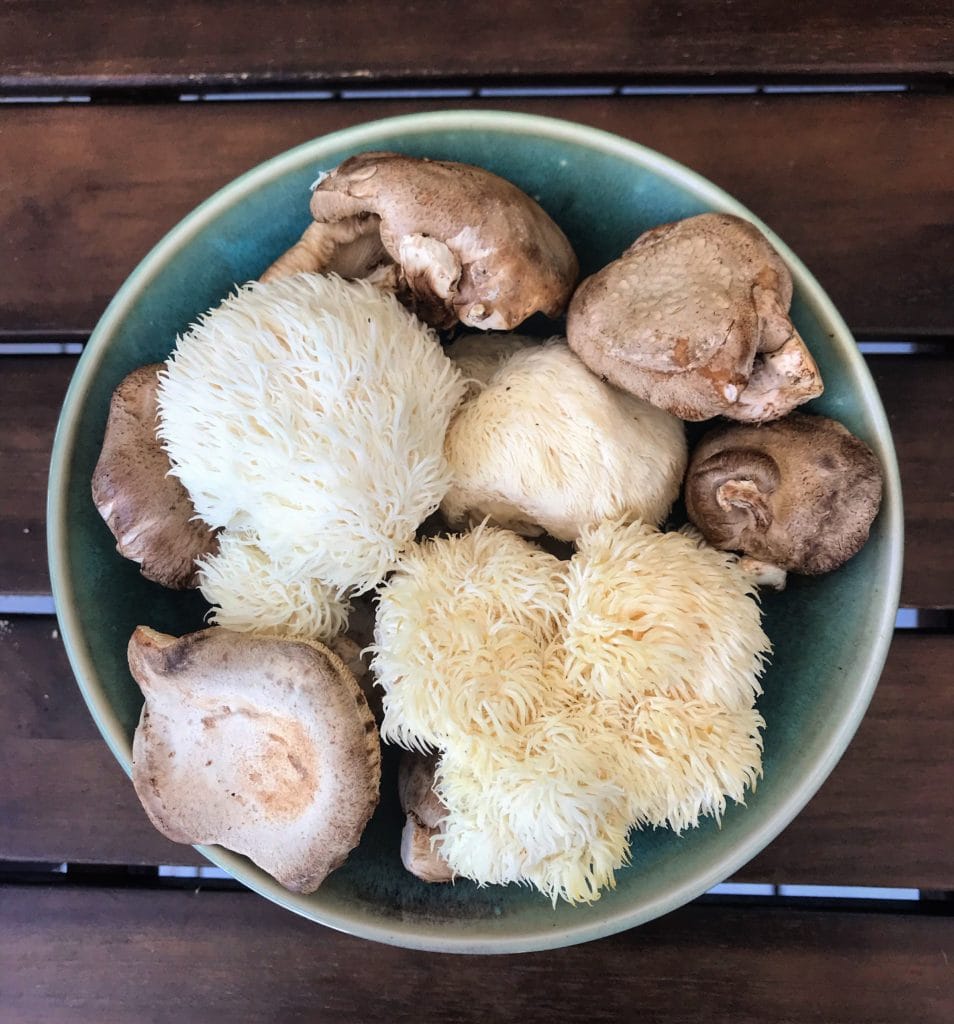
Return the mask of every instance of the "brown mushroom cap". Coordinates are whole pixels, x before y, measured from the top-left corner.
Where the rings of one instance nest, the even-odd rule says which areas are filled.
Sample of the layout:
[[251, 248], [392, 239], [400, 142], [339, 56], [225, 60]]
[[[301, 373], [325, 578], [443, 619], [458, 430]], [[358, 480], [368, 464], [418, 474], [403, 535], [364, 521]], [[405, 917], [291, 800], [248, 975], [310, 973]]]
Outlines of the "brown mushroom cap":
[[265, 272], [263, 280], [304, 271], [338, 273], [346, 277], [371, 277], [392, 286], [414, 311], [432, 326], [443, 328], [459, 322], [478, 328], [510, 330], [538, 310], [554, 318], [564, 310], [578, 276], [578, 262], [565, 235], [539, 205], [510, 182], [483, 169], [466, 164], [415, 158], [387, 152], [370, 152], [351, 157], [319, 181], [311, 198], [312, 223], [300, 241]]
[[427, 882], [444, 882], [453, 880], [454, 873], [439, 852], [439, 842], [435, 844], [434, 837], [441, 835], [441, 821], [448, 812], [433, 788], [438, 758], [436, 754], [425, 755], [406, 751], [401, 756], [398, 780], [399, 798], [406, 817], [401, 843], [402, 862], [408, 871]]
[[140, 564], [143, 577], [177, 590], [198, 586], [195, 559], [218, 551], [217, 534], [196, 516], [195, 507], [180, 480], [170, 474], [170, 461], [156, 437], [158, 373], [161, 363], [140, 367], [125, 378], [113, 392], [102, 450], [92, 477], [92, 500], [116, 539], [118, 553]]
[[684, 488], [688, 517], [714, 547], [739, 552], [789, 571], [811, 574], [825, 573], [839, 567], [862, 548], [881, 503], [882, 472], [875, 454], [841, 424], [828, 418], [795, 413], [782, 420], [761, 426], [731, 425], [707, 432], [692, 454]]
[[146, 699], [133, 742], [133, 781], [138, 795], [153, 824], [174, 842], [217, 843], [244, 854], [293, 892], [312, 892], [358, 842], [379, 798], [380, 750], [377, 730], [365, 699], [352, 675], [332, 652], [316, 642], [248, 636], [216, 627], [176, 639], [141, 626], [133, 634], [128, 647], [129, 666]]
[[788, 316], [793, 283], [788, 268], [759, 230], [740, 218], [725, 214], [704, 214], [651, 229], [637, 238], [621, 257], [583, 282], [574, 294], [568, 311], [567, 334], [570, 346], [591, 369], [614, 384], [686, 420], [703, 420], [717, 415], [757, 423], [777, 418], [824, 390], [816, 365]]

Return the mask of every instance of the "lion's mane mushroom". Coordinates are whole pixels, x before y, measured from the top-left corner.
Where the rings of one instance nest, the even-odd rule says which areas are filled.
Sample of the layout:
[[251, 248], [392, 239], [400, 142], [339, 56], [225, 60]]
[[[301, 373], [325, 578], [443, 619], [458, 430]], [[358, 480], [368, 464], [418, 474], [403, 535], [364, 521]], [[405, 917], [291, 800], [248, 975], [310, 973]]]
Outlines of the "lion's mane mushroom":
[[837, 569], [863, 547], [880, 506], [883, 482], [880, 465], [874, 453], [840, 423], [824, 417], [795, 413], [784, 419], [758, 428], [741, 425], [724, 426], [708, 432], [695, 448], [687, 475], [685, 497], [689, 517], [714, 547], [738, 552], [788, 571], [815, 575]]
[[486, 734], [514, 733], [535, 715], [546, 698], [543, 672], [548, 648], [556, 636], [566, 604], [561, 561], [508, 531], [483, 526], [463, 536], [430, 539], [407, 550], [379, 594], [372, 667], [384, 695], [383, 738], [413, 750], [441, 749], [457, 739]]
[[391, 296], [362, 281], [347, 282], [336, 276], [301, 275], [242, 287], [180, 337], [160, 381], [161, 438], [201, 517], [214, 526], [255, 532], [257, 544], [271, 560], [342, 591], [350, 587], [366, 591], [384, 576], [425, 518], [436, 509], [451, 479], [442, 448], [444, 432], [464, 390], [458, 373], [431, 332]]
[[703, 814], [722, 815], [727, 797], [739, 801], [761, 773], [761, 717], [754, 707], [770, 642], [763, 631], [752, 585], [731, 556], [710, 548], [691, 530], [662, 534], [645, 525], [606, 522], [583, 533], [569, 567], [565, 673], [569, 685], [591, 702], [622, 745], [621, 772], [630, 800], [631, 821], [636, 824], [668, 825], [678, 831], [696, 825]]
[[824, 390], [818, 368], [788, 315], [793, 283], [786, 265], [758, 229], [736, 216], [711, 213], [656, 227], [639, 236], [621, 257], [584, 281], [575, 292], [568, 312], [567, 333], [570, 346], [592, 370], [618, 386], [686, 420], [703, 420], [719, 415], [742, 421], [758, 422], [776, 419]]
[[527, 348], [520, 338], [511, 343], [512, 355], [501, 359], [502, 351], [491, 352], [481, 364], [481, 338], [458, 341], [448, 351], [467, 377], [486, 377], [483, 388], [460, 407], [445, 437], [445, 453], [454, 478], [440, 505], [443, 514], [452, 527], [472, 525], [488, 516], [497, 524], [531, 537], [544, 531], [561, 540], [572, 542], [583, 528], [609, 518], [639, 519], [657, 525], [665, 518], [680, 489], [687, 458], [683, 424], [675, 417], [596, 378], [560, 338]]
[[197, 517], [194, 505], [181, 482], [170, 474], [170, 462], [157, 437], [157, 376], [162, 364], [142, 366], [126, 376], [113, 393], [102, 450], [92, 477], [92, 496], [96, 507], [116, 539], [118, 553], [140, 564], [142, 576], [176, 590], [197, 586], [196, 559], [217, 551], [216, 533]]
[[482, 329], [510, 330], [538, 310], [553, 318], [564, 311], [578, 276], [578, 262], [564, 234], [537, 203], [511, 183], [482, 168], [466, 164], [424, 159], [384, 152], [368, 152], [350, 158], [316, 182], [310, 203], [313, 220], [300, 241], [265, 272], [262, 281], [303, 271], [339, 273], [347, 277], [371, 277], [384, 284], [392, 284], [417, 314], [439, 329], [459, 322]]
[[336, 590], [315, 577], [301, 574], [296, 563], [283, 564], [266, 556], [253, 532], [225, 530], [219, 536], [219, 551], [199, 561], [199, 586], [202, 594], [213, 607], [209, 619], [215, 624], [234, 631], [265, 635], [297, 637], [329, 642], [347, 627], [350, 604]]
[[400, 802], [406, 818], [401, 840], [401, 856], [405, 869], [426, 882], [445, 882], [453, 880], [454, 874], [440, 852], [441, 822], [447, 811], [434, 790], [437, 756], [404, 751], [399, 764], [398, 785]]
[[138, 795], [155, 826], [174, 842], [220, 844], [246, 855], [291, 891], [314, 891], [358, 842], [379, 798], [380, 748], [373, 719], [357, 683], [338, 658], [317, 642], [251, 637], [215, 627], [177, 639], [139, 626], [129, 642], [129, 666], [146, 699], [133, 742], [133, 781]]

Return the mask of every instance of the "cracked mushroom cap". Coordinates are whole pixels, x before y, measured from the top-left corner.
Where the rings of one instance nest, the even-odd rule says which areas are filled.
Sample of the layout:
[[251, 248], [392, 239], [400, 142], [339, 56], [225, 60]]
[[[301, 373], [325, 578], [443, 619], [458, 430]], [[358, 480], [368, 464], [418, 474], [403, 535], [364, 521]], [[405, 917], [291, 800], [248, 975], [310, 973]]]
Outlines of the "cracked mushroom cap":
[[368, 277], [380, 284], [393, 287], [420, 317], [435, 327], [445, 328], [459, 322], [482, 329], [510, 330], [538, 310], [553, 318], [564, 311], [578, 276], [578, 261], [565, 235], [537, 203], [510, 182], [482, 168], [460, 163], [423, 159], [384, 152], [368, 152], [350, 158], [317, 182], [311, 199], [312, 223], [299, 242], [264, 273], [263, 280], [304, 271], [336, 272], [346, 277]]
[[452, 482], [440, 505], [451, 527], [474, 525], [488, 516], [497, 524], [529, 537], [544, 531], [563, 541], [574, 541], [582, 529], [608, 518], [640, 519], [657, 525], [665, 518], [679, 492], [688, 457], [683, 424], [668, 413], [606, 383], [591, 373], [561, 338], [524, 348], [521, 338], [513, 338], [511, 355], [483, 367], [466, 368], [480, 355], [479, 340], [462, 339], [447, 351], [466, 377], [486, 380], [482, 390], [461, 405], [445, 436], [445, 455], [452, 472]]
[[446, 809], [433, 788], [438, 760], [437, 754], [423, 754], [403, 751], [399, 765], [398, 786], [400, 802], [406, 818], [401, 840], [402, 863], [409, 872], [426, 882], [445, 882], [454, 880], [454, 873], [439, 852], [439, 841], [434, 838], [441, 835], [441, 822], [446, 814]]
[[738, 552], [789, 571], [816, 575], [836, 569], [859, 551], [868, 538], [870, 527], [880, 507], [883, 483], [880, 465], [874, 453], [839, 422], [823, 417], [795, 413], [777, 422], [760, 426], [730, 425], [707, 432], [693, 452], [686, 480], [685, 498], [689, 518], [715, 547]]
[[172, 841], [221, 845], [246, 855], [290, 891], [313, 892], [357, 844], [379, 798], [380, 750], [377, 731], [366, 701], [352, 675], [328, 649], [315, 642], [245, 636], [217, 627], [177, 638], [141, 626], [133, 633], [128, 650], [130, 669], [146, 699], [133, 742], [133, 781], [138, 795], [153, 824]]
[[740, 421], [759, 422], [777, 419], [823, 391], [819, 370], [788, 315], [792, 294], [792, 280], [787, 267], [758, 228], [732, 215], [709, 213], [656, 227], [639, 236], [621, 257], [581, 283], [569, 305], [567, 331], [570, 346], [592, 370], [614, 384], [686, 420], [703, 420], [719, 415]]
[[196, 588], [198, 577], [196, 559], [214, 554], [218, 549], [216, 533], [197, 517], [191, 498], [180, 480], [170, 474], [170, 460], [156, 436], [158, 420], [157, 396], [159, 363], [138, 368], [125, 377], [113, 393], [102, 449], [92, 477], [92, 500], [116, 539], [118, 553], [140, 564], [140, 571], [145, 578], [174, 589]]

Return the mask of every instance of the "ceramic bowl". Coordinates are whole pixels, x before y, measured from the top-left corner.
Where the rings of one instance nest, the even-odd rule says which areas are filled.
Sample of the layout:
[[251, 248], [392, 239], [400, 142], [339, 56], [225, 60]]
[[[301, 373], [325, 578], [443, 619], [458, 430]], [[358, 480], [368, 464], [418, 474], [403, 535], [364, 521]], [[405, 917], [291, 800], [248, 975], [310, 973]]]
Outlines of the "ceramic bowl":
[[307, 221], [308, 188], [318, 174], [360, 150], [387, 150], [478, 164], [506, 177], [536, 198], [566, 232], [587, 275], [617, 256], [643, 229], [708, 210], [736, 213], [758, 224], [790, 266], [795, 284], [793, 319], [820, 366], [827, 390], [809, 409], [839, 419], [876, 450], [885, 472], [884, 503], [865, 549], [840, 570], [821, 578], [793, 578], [784, 593], [764, 597], [765, 627], [775, 647], [759, 707], [765, 719], [764, 777], [745, 804], [680, 836], [664, 829], [634, 834], [631, 866], [619, 872], [617, 887], [590, 906], [557, 905], [521, 886], [479, 888], [467, 881], [431, 887], [403, 871], [399, 856], [400, 814], [394, 790], [394, 757], [387, 756], [380, 806], [355, 853], [312, 896], [290, 894], [243, 857], [215, 846], [201, 853], [264, 897], [317, 922], [369, 939], [430, 950], [489, 953], [551, 948], [605, 936], [667, 913], [733, 874], [792, 820], [832, 770], [859, 724], [876, 685], [892, 634], [899, 590], [902, 538], [901, 501], [895, 453], [880, 398], [850, 333], [820, 286], [786, 245], [737, 201], [692, 171], [644, 147], [581, 125], [513, 113], [460, 111], [394, 118], [348, 129], [299, 146], [251, 170], [206, 201], [166, 236], [132, 273], [103, 316], [83, 353], [65, 401], [53, 451], [48, 512], [51, 572], [61, 631], [79, 685], [103, 737], [128, 774], [142, 698], [124, 659], [128, 637], [138, 623], [177, 635], [202, 627], [205, 606], [198, 595], [170, 592], [141, 578], [135, 565], [122, 559], [90, 499], [90, 479], [103, 436], [111, 392], [129, 370], [168, 357], [177, 335], [238, 283], [255, 277], [299, 235]]

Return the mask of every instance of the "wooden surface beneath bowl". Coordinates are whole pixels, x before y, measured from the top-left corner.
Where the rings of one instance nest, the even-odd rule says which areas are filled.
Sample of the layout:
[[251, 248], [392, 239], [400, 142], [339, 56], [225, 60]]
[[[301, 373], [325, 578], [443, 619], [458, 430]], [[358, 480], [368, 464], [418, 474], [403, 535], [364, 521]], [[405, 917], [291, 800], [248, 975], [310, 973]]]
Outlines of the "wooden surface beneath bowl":
[[[883, 6], [814, 0], [790, 10], [710, 1], [688, 7], [637, 2], [537, 4], [516, 0], [487, 18], [486, 8], [373, 2], [215, 5], [194, 0], [160, 12], [24, 0], [0, 8], [0, 412], [0, 1022], [160, 1020], [609, 1020], [637, 1013], [655, 1021], [948, 1022], [954, 1014], [954, 771], [954, 545], [954, 96], [954, 18], [949, 2]], [[155, 833], [94, 727], [75, 687], [53, 616], [44, 546], [46, 473], [56, 416], [81, 346], [112, 293], [152, 244], [197, 202], [260, 159], [330, 130], [388, 115], [454, 106], [490, 107], [557, 115], [616, 132], [672, 155], [726, 188], [776, 229], [818, 275], [861, 342], [891, 420], [902, 470], [907, 535], [900, 625], [870, 711], [841, 764], [793, 824], [732, 881], [756, 889], [713, 895], [647, 926], [583, 947], [503, 959], [438, 957], [363, 942], [302, 921], [224, 881], [194, 875], [203, 859]]]

